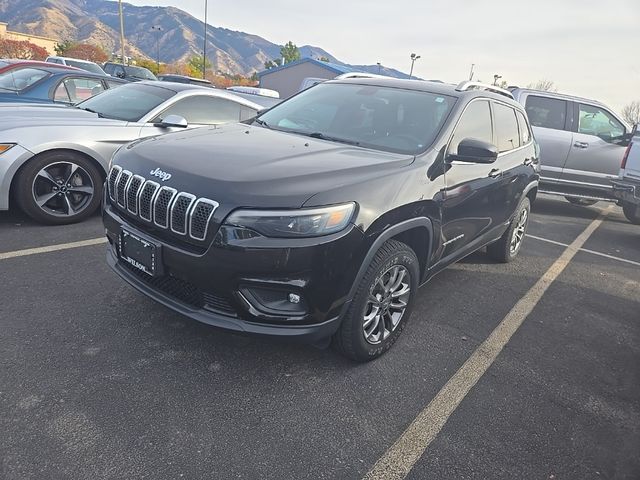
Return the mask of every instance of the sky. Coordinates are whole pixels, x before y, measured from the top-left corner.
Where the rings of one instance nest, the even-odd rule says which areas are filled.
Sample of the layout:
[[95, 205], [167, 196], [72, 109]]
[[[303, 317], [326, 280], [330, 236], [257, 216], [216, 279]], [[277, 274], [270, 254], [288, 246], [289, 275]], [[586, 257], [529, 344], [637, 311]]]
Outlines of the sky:
[[[354, 64], [381, 64], [407, 72], [411, 66], [410, 53], [422, 56], [416, 62], [413, 74], [426, 79], [439, 79], [453, 84], [468, 78], [471, 64], [475, 64], [475, 78], [490, 83], [496, 73], [511, 85], [524, 86], [542, 79], [552, 80], [560, 91], [601, 101], [619, 112], [623, 106], [633, 100], [640, 100], [640, 0], [456, 0], [324, 0], [320, 2], [293, 0], [208, 0], [208, 24], [255, 34], [275, 43], [283, 44], [290, 40], [299, 46], [307, 44], [323, 48], [341, 61]], [[124, 0], [135, 5], [175, 6], [199, 18], [203, 18], [205, 0]]]

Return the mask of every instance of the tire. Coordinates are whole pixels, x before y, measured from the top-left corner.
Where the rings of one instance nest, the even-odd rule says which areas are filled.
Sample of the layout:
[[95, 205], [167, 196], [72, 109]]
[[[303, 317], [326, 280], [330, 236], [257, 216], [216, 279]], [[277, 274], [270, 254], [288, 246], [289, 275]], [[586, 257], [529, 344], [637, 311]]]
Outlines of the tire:
[[40, 154], [29, 161], [21, 170], [16, 178], [14, 186], [17, 203], [22, 210], [37, 222], [54, 225], [61, 225], [79, 222], [93, 214], [100, 205], [103, 185], [103, 177], [100, 171], [90, 159], [78, 153], [59, 151]]
[[599, 201], [595, 200], [585, 199], [577, 197], [567, 196], [566, 195], [565, 199], [574, 205], [581, 206], [590, 206], [595, 204]]
[[379, 357], [391, 348], [401, 333], [410, 316], [419, 282], [419, 273], [418, 258], [412, 249], [400, 241], [388, 240], [376, 253], [359, 284], [356, 293], [339, 329], [333, 337], [332, 342], [335, 349], [344, 355], [358, 362], [367, 362]]
[[513, 260], [518, 254], [524, 241], [530, 217], [530, 200], [526, 196], [520, 204], [516, 214], [507, 230], [499, 240], [487, 246], [487, 254], [494, 260], [501, 263], [507, 263]]
[[624, 215], [631, 223], [636, 225], [640, 225], [640, 206], [629, 203], [623, 203], [622, 207]]

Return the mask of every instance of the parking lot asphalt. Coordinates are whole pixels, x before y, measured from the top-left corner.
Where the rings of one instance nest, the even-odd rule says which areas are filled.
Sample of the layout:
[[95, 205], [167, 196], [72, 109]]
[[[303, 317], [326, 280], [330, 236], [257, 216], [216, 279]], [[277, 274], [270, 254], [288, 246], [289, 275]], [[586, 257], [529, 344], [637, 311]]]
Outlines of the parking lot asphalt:
[[[379, 360], [359, 366], [329, 350], [230, 333], [193, 322], [149, 300], [120, 281], [105, 265], [103, 244], [0, 259], [0, 460], [0, 479], [160, 479], [189, 478], [357, 479], [363, 477], [566, 249], [608, 205], [577, 207], [557, 198], [542, 197], [535, 203], [528, 238], [518, 259], [509, 265], [494, 264], [481, 251], [446, 270], [421, 289], [413, 316], [395, 347]], [[543, 479], [640, 478], [640, 229], [628, 223], [615, 206], [537, 303], [499, 355], [462, 400], [408, 474], [411, 479], [510, 478]], [[0, 213], [0, 254], [100, 237], [103, 232], [98, 216], [76, 226], [40, 227], [16, 213]]]

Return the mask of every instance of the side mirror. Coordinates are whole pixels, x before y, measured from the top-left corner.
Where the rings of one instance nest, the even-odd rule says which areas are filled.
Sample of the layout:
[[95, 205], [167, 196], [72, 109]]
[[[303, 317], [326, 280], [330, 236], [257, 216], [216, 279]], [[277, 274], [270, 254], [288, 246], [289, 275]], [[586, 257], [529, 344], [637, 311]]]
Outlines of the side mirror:
[[124, 79], [125, 77], [125, 73], [121, 72], [117, 72], [116, 75], [119, 78]]
[[154, 124], [156, 127], [167, 128], [174, 127], [183, 128], [187, 128], [188, 124], [187, 120], [183, 117], [179, 115], [173, 115], [173, 114], [166, 117], [159, 122]]
[[496, 161], [498, 154], [498, 150], [496, 146], [488, 142], [471, 138], [464, 138], [459, 144], [457, 150], [457, 154], [450, 154], [447, 158], [448, 161], [460, 161], [472, 163], [484, 163], [488, 164]]

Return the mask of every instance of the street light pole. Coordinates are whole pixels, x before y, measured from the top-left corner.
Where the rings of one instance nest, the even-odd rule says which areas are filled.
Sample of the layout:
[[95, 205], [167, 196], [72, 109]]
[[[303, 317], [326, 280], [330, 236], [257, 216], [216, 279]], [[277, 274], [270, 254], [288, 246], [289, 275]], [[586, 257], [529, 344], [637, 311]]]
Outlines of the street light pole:
[[204, 24], [204, 36], [203, 57], [202, 74], [202, 78], [205, 79], [206, 67], [206, 62], [207, 32], [207, 16], [208, 4], [208, 0], [205, 0]]
[[378, 74], [381, 74], [381, 69], [382, 67], [381, 62], [377, 62], [378, 70]]
[[156, 59], [157, 65], [157, 74], [161, 73], [160, 72], [160, 55], [159, 42], [162, 30], [161, 26], [152, 26], [152, 31], [156, 31], [157, 33], [156, 41], [157, 47], [157, 55]]
[[124, 65], [126, 64], [125, 55], [125, 49], [124, 24], [123, 13], [122, 0], [119, 0], [119, 6], [120, 28], [120, 34], [121, 48], [122, 64]]
[[421, 56], [414, 53], [411, 53], [410, 57], [411, 59], [411, 66], [409, 78], [410, 80], [412, 77], [414, 66], [415, 61], [422, 57]]
[[502, 78], [502, 76], [497, 74], [494, 74], [494, 79], [493, 86], [497, 86], [497, 81]]

